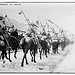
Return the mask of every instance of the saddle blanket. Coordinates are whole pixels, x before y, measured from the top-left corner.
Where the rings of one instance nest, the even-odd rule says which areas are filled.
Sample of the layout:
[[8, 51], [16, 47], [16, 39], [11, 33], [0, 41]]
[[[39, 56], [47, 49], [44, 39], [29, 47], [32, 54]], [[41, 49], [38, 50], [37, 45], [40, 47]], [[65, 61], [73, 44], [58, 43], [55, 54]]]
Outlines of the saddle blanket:
[[27, 42], [29, 42], [31, 38], [29, 37], [25, 37], [21, 39], [20, 44], [21, 45], [25, 42], [29, 43]]

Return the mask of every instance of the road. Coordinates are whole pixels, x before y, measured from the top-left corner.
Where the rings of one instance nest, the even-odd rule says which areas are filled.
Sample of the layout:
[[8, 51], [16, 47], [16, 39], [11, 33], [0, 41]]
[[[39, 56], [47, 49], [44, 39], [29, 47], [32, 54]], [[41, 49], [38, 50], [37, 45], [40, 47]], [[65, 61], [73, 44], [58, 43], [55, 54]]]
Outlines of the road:
[[60, 63], [58, 67], [54, 70], [54, 72], [65, 73], [71, 73], [69, 74], [74, 73], [75, 75], [75, 44], [73, 44], [72, 47], [71, 51], [70, 51], [62, 63]]
[[45, 73], [43, 72], [49, 73], [53, 73], [53, 72], [58, 66], [65, 58], [67, 54], [71, 49], [72, 48], [70, 44], [70, 46], [67, 46], [65, 49], [65, 51], [61, 51], [60, 49], [58, 54], [54, 54], [52, 53], [48, 54], [48, 58], [46, 58], [43, 54], [42, 59], [41, 61], [38, 53], [36, 56], [36, 61], [38, 62], [35, 63], [31, 62], [30, 52], [28, 52], [27, 56], [29, 64], [30, 65], [26, 65], [24, 62], [24, 67], [21, 67], [21, 63], [23, 55], [23, 52], [20, 50], [17, 54], [17, 59], [14, 58], [14, 53], [11, 53], [11, 58], [12, 62], [10, 62], [6, 59], [4, 60], [6, 60], [4, 65], [3, 66], [1, 59], [0, 62], [0, 72], [11, 72], [9, 73], [13, 72], [17, 72], [24, 73], [30, 72], [31, 74], [31, 72], [35, 73], [39, 72], [37, 73]]

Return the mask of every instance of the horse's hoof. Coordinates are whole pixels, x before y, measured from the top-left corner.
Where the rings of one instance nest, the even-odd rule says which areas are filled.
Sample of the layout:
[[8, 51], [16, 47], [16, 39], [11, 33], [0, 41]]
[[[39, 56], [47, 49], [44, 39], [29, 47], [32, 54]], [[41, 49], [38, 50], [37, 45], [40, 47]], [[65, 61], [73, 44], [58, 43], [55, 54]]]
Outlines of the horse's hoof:
[[36, 63], [36, 61], [33, 62]]
[[17, 59], [17, 57], [15, 55], [14, 57]]
[[21, 67], [24, 67], [23, 63], [22, 65], [21, 63]]
[[30, 61], [33, 62], [33, 60]]
[[17, 57], [14, 58], [17, 59]]
[[59, 53], [58, 51], [57, 53]]
[[45, 57], [48, 58], [48, 56]]
[[39, 59], [42, 60], [42, 58]]
[[11, 60], [8, 61], [13, 62]]
[[29, 65], [27, 62], [26, 65]]
[[21, 67], [24, 67], [22, 64]]
[[5, 63], [5, 61], [2, 62]]

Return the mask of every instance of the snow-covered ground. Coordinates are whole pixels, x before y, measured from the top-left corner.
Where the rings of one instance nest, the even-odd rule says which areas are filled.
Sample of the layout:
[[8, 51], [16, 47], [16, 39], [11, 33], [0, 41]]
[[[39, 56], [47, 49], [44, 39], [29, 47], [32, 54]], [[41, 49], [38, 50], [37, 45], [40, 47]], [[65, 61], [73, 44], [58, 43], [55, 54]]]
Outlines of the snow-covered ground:
[[74, 44], [70, 47], [72, 47], [72, 49], [68, 54], [63, 62], [58, 65], [58, 69], [57, 67], [53, 72], [68, 73], [75, 73], [75, 44]]
[[[7, 59], [6, 61], [3, 67], [2, 61], [0, 61], [0, 72], [25, 72], [23, 73], [28, 72], [44, 72], [42, 73], [46, 72], [50, 73], [54, 72], [55, 68], [57, 68], [59, 63], [63, 61], [64, 60], [66, 55], [69, 50], [71, 50], [72, 46], [67, 46], [69, 47], [66, 47], [65, 51], [61, 51], [60, 49], [58, 54], [52, 54], [54, 53], [48, 54], [48, 58], [47, 58], [44, 56], [42, 56], [42, 60], [40, 60], [39, 54], [36, 55], [36, 59], [37, 63], [35, 63], [31, 62], [30, 52], [28, 52], [27, 56], [29, 64], [30, 65], [26, 65], [24, 62], [24, 67], [21, 67], [21, 63], [23, 55], [23, 52], [20, 50], [17, 54], [17, 59], [14, 58], [14, 53], [11, 53], [11, 58], [12, 62], [9, 62]], [[70, 61], [73, 60], [74, 58], [72, 60], [72, 57], [69, 58], [71, 58]], [[72, 63], [73, 65], [73, 62]]]

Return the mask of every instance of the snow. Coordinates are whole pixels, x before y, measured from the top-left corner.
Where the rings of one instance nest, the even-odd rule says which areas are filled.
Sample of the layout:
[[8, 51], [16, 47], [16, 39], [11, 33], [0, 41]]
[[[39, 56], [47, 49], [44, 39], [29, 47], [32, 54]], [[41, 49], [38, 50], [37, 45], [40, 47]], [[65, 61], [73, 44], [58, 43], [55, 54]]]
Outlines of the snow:
[[24, 67], [21, 67], [21, 63], [23, 55], [22, 49], [21, 51], [20, 49], [18, 53], [17, 54], [17, 59], [14, 58], [14, 53], [11, 53], [11, 58], [12, 62], [9, 62], [6, 58], [5, 61], [6, 59], [5, 64], [2, 64], [2, 61], [0, 61], [0, 72], [11, 72], [9, 73], [15, 72], [19, 72], [24, 73], [22, 72], [27, 73], [27, 72], [30, 73], [28, 72], [32, 73], [30, 72], [38, 73], [36, 72], [45, 73], [43, 72], [52, 73], [55, 69], [56, 68], [57, 68], [59, 63], [63, 61], [63, 60], [67, 54], [67, 53], [71, 48], [71, 46], [67, 46], [69, 47], [66, 47], [65, 51], [61, 51], [59, 48], [59, 53], [58, 54], [54, 54], [52, 53], [48, 54], [48, 58], [45, 57], [45, 55], [42, 55], [42, 60], [40, 60], [39, 52], [36, 56], [36, 63], [31, 62], [31, 59], [30, 52], [28, 52], [27, 57], [29, 65], [26, 65], [24, 61]]
[[75, 44], [71, 46], [72, 48], [70, 52], [68, 54], [63, 62], [59, 64], [58, 68], [57, 68], [52, 72], [56, 72], [67, 73], [75, 73]]

